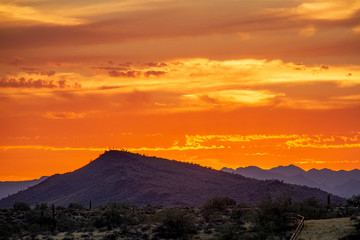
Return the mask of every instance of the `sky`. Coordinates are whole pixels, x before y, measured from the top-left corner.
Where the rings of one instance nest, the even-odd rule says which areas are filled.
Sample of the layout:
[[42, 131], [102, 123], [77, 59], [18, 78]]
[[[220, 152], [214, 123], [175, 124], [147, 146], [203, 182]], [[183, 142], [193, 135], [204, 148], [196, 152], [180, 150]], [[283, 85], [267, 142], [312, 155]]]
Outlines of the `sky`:
[[213, 168], [257, 166], [267, 169], [280, 165], [294, 164], [306, 170], [327, 168], [335, 170], [360, 169], [360, 1], [355, 0], [151, 0], [0, 0], [0, 181], [32, 179], [75, 170], [95, 159], [108, 149], [123, 149], [143, 154], [194, 163]]

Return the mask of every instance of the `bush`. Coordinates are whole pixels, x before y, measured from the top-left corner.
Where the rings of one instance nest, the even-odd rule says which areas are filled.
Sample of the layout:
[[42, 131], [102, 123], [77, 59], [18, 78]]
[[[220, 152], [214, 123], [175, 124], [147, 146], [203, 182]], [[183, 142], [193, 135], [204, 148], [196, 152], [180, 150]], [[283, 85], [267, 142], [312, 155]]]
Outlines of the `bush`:
[[44, 211], [48, 210], [49, 207], [48, 207], [47, 203], [40, 203], [42, 204], [37, 203], [35, 207], [35, 210], [40, 210]]
[[84, 208], [84, 206], [82, 204], [76, 203], [71, 203], [68, 205], [68, 209], [79, 210], [85, 209]]
[[258, 237], [261, 238], [264, 236], [276, 236], [283, 235], [288, 229], [288, 221], [285, 213], [291, 212], [291, 208], [289, 199], [285, 197], [279, 198], [275, 201], [270, 198], [262, 201], [258, 206], [255, 216], [255, 223], [254, 230], [258, 233]]
[[352, 196], [352, 198], [348, 199], [347, 200], [347, 204], [351, 206], [358, 207], [360, 207], [360, 195], [355, 195], [357, 196]]
[[310, 197], [302, 202], [299, 207], [300, 207], [298, 213], [302, 215], [307, 219], [320, 219], [337, 217], [336, 213], [329, 211], [328, 206], [320, 202], [314, 197]]
[[357, 222], [355, 225], [355, 229], [359, 232], [360, 232], [360, 222]]
[[13, 226], [12, 225], [5, 222], [2, 222], [1, 220], [0, 225], [0, 239], [8, 239], [8, 237], [11, 237], [14, 232]]
[[123, 222], [123, 218], [118, 209], [107, 209], [102, 213], [100, 217], [97, 218], [94, 224], [95, 227], [98, 228], [106, 227], [109, 229], [120, 226]]
[[356, 230], [355, 232], [340, 239], [341, 240], [356, 240], [360, 239], [360, 221], [358, 220], [356, 220], [355, 228]]
[[29, 205], [27, 203], [23, 202], [16, 202], [13, 206], [14, 211], [30, 211], [31, 209]]
[[353, 233], [355, 234], [351, 234], [344, 237], [339, 240], [359, 240], [360, 238], [360, 233]]
[[33, 211], [28, 211], [25, 215], [25, 220], [28, 225], [29, 225], [29, 229], [27, 229], [31, 232], [38, 232], [48, 230], [52, 227], [54, 223], [52, 217], [51, 213], [49, 211], [39, 210], [31, 210]]
[[177, 208], [170, 208], [164, 210], [163, 215], [161, 220], [161, 224], [157, 230], [158, 234], [159, 237], [167, 239], [171, 238], [176, 239], [187, 239], [186, 237], [190, 234], [196, 234], [196, 227], [195, 225], [187, 215], [185, 211]]
[[243, 239], [241, 236], [245, 229], [244, 227], [240, 227], [233, 224], [232, 224], [226, 223], [228, 224], [223, 225], [219, 231], [219, 240], [236, 240]]
[[206, 201], [201, 208], [201, 210], [206, 221], [210, 221], [210, 220], [215, 213], [218, 213], [223, 211], [227, 209], [228, 207], [237, 205], [236, 204], [236, 201], [230, 198], [226, 197], [221, 197], [217, 196], [219, 197], [215, 197]]

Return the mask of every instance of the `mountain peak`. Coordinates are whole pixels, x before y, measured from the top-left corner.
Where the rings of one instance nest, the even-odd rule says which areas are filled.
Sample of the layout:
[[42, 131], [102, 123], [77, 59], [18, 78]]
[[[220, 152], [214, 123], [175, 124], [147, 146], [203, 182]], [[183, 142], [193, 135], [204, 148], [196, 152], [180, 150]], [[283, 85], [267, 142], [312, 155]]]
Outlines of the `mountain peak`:
[[111, 159], [124, 157], [128, 158], [131, 157], [140, 156], [140, 154], [129, 152], [125, 150], [108, 150], [101, 154], [97, 160], [104, 159], [104, 158], [108, 159], [107, 158]]
[[256, 166], [247, 166], [249, 167], [239, 168], [237, 169], [247, 169], [258, 170], [262, 170], [262, 169]]
[[305, 171], [299, 167], [296, 166], [292, 164], [289, 165], [285, 166], [282, 166], [282, 165], [272, 168], [273, 169], [295, 169]]
[[306, 172], [302, 169], [296, 166], [291, 164], [292, 165], [284, 166], [280, 166], [273, 168], [269, 170], [270, 172], [277, 173], [281, 174], [285, 176], [294, 176], [305, 173]]

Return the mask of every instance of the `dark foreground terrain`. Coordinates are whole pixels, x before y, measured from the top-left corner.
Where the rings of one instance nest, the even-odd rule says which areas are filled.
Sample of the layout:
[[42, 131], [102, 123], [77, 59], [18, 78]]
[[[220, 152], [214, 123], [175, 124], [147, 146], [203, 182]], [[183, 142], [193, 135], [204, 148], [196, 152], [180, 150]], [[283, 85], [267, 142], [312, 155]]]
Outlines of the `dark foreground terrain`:
[[[13, 208], [0, 210], [0, 239], [130, 239], [191, 239], [234, 240], [243, 239], [247, 240], [264, 239], [289, 239], [300, 222], [298, 215], [303, 216], [307, 219], [323, 219], [351, 217], [355, 229], [360, 230], [360, 222], [357, 217], [360, 213], [360, 209], [356, 206], [346, 205], [323, 204], [312, 197], [301, 202], [293, 202], [287, 197], [282, 197], [275, 200], [270, 198], [265, 199], [255, 206], [243, 204], [237, 204], [233, 199], [226, 197], [216, 197], [206, 201], [201, 207], [168, 207], [148, 205], [141, 207], [123, 203], [112, 203], [105, 206], [92, 207], [90, 202], [85, 206], [78, 204], [72, 203], [65, 207], [48, 206], [47, 204], [38, 204], [32, 209], [28, 204], [21, 202], [14, 204]], [[351, 236], [342, 239], [359, 239], [360, 234], [354, 230]]]

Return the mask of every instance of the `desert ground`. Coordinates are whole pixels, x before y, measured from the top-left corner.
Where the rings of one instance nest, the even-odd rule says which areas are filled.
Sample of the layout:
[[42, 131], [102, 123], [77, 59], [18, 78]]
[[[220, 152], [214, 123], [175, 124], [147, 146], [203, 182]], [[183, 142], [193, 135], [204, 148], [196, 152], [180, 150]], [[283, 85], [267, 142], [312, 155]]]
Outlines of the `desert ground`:
[[298, 238], [300, 240], [331, 240], [340, 239], [345, 236], [355, 231], [354, 222], [349, 219], [351, 218], [335, 218], [331, 219], [311, 220], [305, 220], [303, 229], [300, 234]]

